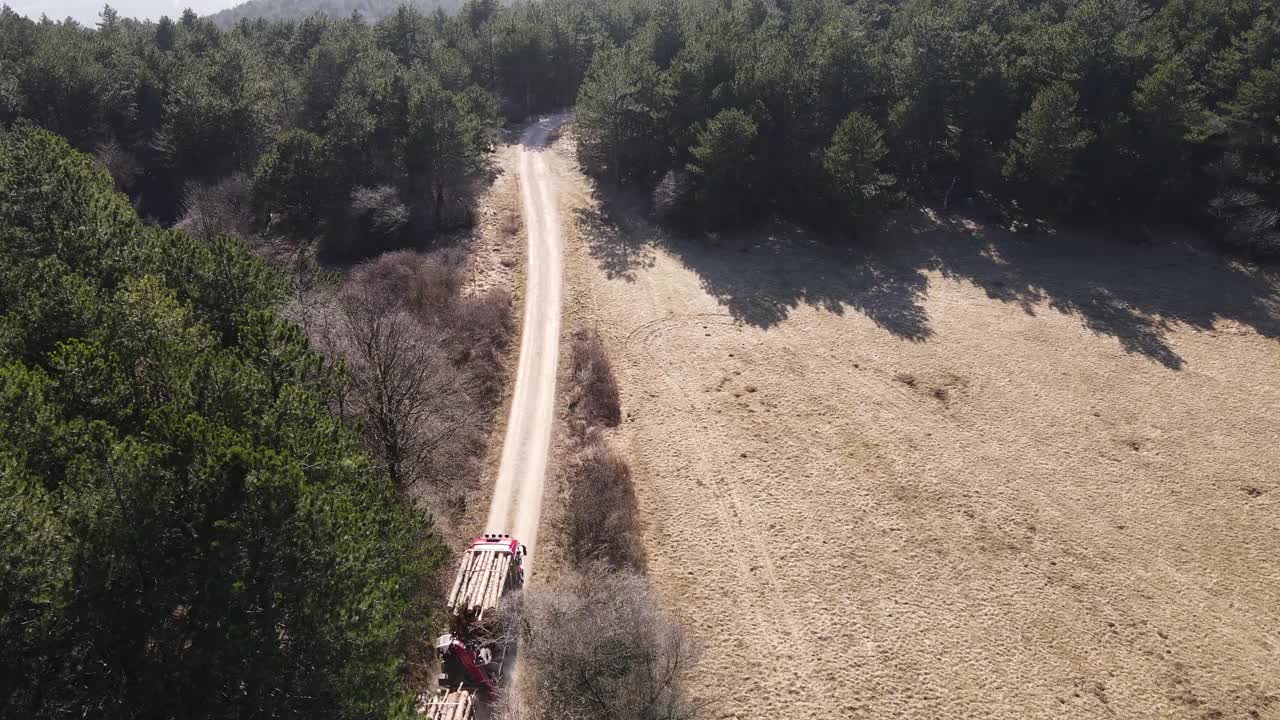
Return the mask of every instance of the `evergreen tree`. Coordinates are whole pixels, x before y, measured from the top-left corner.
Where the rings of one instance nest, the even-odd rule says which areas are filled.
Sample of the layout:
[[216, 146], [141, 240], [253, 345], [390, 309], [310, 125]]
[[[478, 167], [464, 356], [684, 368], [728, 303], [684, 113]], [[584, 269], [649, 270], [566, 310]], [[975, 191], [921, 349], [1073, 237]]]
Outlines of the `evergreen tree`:
[[822, 165], [828, 176], [835, 198], [843, 203], [845, 211], [855, 216], [864, 213], [882, 200], [896, 180], [881, 169], [889, 151], [883, 140], [883, 132], [872, 119], [859, 113], [851, 113], [840, 124], [823, 154]]
[[579, 157], [588, 168], [609, 175], [616, 184], [630, 177], [644, 178], [656, 159], [660, 159], [661, 146], [657, 144], [657, 112], [654, 86], [657, 69], [653, 62], [627, 49], [614, 48], [597, 52], [579, 93], [577, 108], [577, 124], [579, 132]]
[[420, 588], [441, 554], [427, 524], [368, 463], [351, 431], [328, 411], [343, 383], [309, 348], [300, 330], [272, 314], [281, 290], [273, 275], [234, 237], [201, 244], [182, 233], [143, 225], [103, 171], [54, 136], [28, 127], [0, 134], [0, 493], [0, 713], [7, 717], [409, 717], [411, 709], [400, 679], [411, 628], [421, 622]]
[[1075, 157], [1093, 140], [1092, 134], [1083, 128], [1077, 108], [1079, 96], [1068, 84], [1059, 82], [1049, 85], [1037, 94], [1030, 107], [1019, 121], [1017, 136], [1013, 143], [1005, 171], [1008, 176], [1046, 186], [1062, 185], [1072, 172]]
[[753, 201], [752, 194], [755, 172], [753, 147], [758, 133], [757, 126], [750, 116], [738, 109], [727, 109], [712, 117], [697, 133], [697, 139], [690, 151], [693, 159], [688, 168], [694, 179], [696, 193], [704, 206], [709, 223], [713, 225], [733, 224], [742, 220]]

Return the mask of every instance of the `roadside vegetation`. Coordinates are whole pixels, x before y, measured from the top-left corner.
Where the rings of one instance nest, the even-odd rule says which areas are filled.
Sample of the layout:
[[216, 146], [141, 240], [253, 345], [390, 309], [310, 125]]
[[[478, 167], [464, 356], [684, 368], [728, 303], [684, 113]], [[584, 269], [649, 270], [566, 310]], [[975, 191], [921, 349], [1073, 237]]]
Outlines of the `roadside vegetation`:
[[622, 421], [617, 385], [603, 342], [592, 328], [580, 328], [571, 335], [565, 395], [567, 444], [557, 478], [559, 505], [555, 514], [553, 545], [560, 551], [560, 572], [553, 580], [533, 585], [523, 595], [518, 606], [520, 655], [524, 667], [518, 703], [506, 709], [506, 717], [527, 720], [572, 717], [685, 720], [698, 717], [699, 705], [689, 696], [688, 677], [699, 654], [685, 627], [665, 607], [644, 576], [644, 559], [629, 466], [624, 455], [611, 446], [606, 433]]
[[593, 328], [575, 329], [570, 344], [565, 394], [568, 432], [567, 447], [558, 468], [559, 511], [556, 515], [557, 544], [566, 564], [572, 567], [585, 568], [597, 563], [613, 569], [641, 572], [644, 568], [643, 548], [636, 520], [636, 504], [629, 465], [625, 457], [612, 447], [606, 431], [621, 423], [621, 407], [617, 382], [602, 340]]
[[466, 491], [479, 481], [482, 458], [505, 381], [504, 359], [514, 332], [509, 291], [499, 287], [471, 296], [463, 292], [468, 259], [459, 249], [448, 248], [427, 253], [395, 251], [359, 265], [335, 287], [324, 288], [298, 303], [305, 327], [316, 348], [332, 361], [341, 362], [351, 380], [333, 408], [340, 417], [358, 420], [371, 455], [404, 494], [427, 498], [432, 506], [464, 511]]
[[520, 612], [525, 630], [520, 639], [520, 652], [526, 673], [517, 711], [507, 716], [524, 720], [560, 718], [615, 718], [619, 720], [694, 720], [700, 710], [688, 694], [688, 677], [698, 654], [685, 628], [669, 614], [645, 578], [631, 571], [615, 571], [598, 564], [564, 571], [555, 581], [526, 591]]

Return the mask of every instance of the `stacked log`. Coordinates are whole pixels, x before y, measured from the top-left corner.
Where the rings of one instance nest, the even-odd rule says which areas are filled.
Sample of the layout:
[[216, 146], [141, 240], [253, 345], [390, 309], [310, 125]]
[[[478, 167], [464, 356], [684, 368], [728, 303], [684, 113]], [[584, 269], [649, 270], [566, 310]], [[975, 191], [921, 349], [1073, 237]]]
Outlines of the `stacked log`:
[[452, 613], [467, 616], [475, 614], [477, 619], [481, 619], [486, 611], [496, 607], [500, 600], [513, 564], [513, 558], [510, 552], [473, 549], [464, 554], [447, 605]]
[[455, 690], [441, 689], [428, 700], [424, 708], [419, 711], [428, 720], [473, 720], [476, 706], [476, 699], [475, 694], [469, 691], [460, 689]]

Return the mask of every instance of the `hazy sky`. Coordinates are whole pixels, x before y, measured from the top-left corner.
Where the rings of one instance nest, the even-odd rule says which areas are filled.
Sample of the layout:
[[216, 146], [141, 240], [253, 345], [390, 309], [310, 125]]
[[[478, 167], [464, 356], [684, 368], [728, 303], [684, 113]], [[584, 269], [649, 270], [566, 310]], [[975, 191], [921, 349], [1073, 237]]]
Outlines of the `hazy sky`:
[[55, 20], [61, 20], [69, 16], [83, 24], [92, 26], [96, 21], [103, 4], [110, 4], [121, 16], [155, 20], [166, 14], [176, 19], [185, 8], [189, 7], [202, 16], [239, 4], [245, 0], [112, 0], [108, 2], [104, 0], [0, 0], [4, 4], [8, 4], [15, 12], [34, 18], [44, 14]]

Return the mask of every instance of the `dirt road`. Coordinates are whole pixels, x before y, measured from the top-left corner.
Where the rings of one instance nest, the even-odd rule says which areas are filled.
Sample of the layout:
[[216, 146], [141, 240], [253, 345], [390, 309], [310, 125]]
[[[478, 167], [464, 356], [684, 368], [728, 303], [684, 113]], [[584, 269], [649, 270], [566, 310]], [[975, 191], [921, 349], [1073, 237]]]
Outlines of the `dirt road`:
[[556, 114], [532, 124], [523, 135], [518, 168], [523, 213], [528, 239], [528, 255], [524, 317], [516, 381], [497, 479], [486, 525], [486, 532], [511, 533], [529, 548], [528, 572], [535, 549], [554, 410], [561, 308], [561, 242], [558, 193], [554, 176], [548, 169], [545, 147], [548, 137], [566, 118]]

